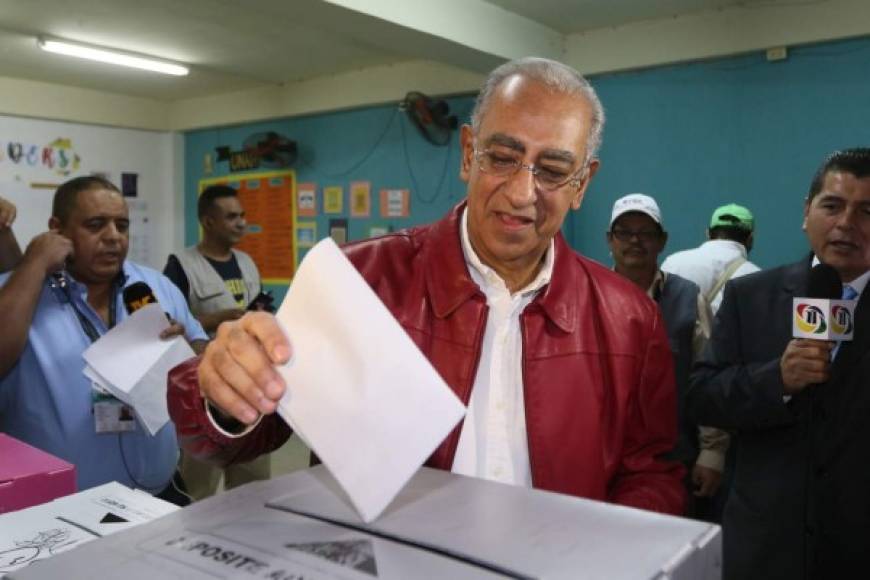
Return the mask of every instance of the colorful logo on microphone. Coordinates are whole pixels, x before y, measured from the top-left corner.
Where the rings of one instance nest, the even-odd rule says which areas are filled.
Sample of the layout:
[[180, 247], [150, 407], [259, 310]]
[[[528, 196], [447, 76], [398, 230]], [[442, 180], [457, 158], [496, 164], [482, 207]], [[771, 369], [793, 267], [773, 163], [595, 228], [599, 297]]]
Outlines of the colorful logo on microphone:
[[853, 329], [853, 323], [852, 314], [847, 307], [840, 305], [834, 305], [831, 310], [831, 328], [835, 333], [844, 335], [852, 333]]
[[824, 334], [827, 330], [826, 316], [822, 310], [816, 306], [807, 304], [799, 304], [797, 307], [797, 318], [796, 323], [799, 329], [804, 332], [814, 334]]

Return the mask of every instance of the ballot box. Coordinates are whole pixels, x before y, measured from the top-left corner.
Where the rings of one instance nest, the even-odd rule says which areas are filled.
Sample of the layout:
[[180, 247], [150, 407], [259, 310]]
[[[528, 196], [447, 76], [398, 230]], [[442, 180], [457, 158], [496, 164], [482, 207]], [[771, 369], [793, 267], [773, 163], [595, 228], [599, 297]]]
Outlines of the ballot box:
[[420, 470], [378, 519], [365, 525], [323, 465], [263, 482], [255, 482], [208, 499], [129, 530], [87, 543], [76, 549], [12, 573], [7, 577], [20, 580], [45, 579], [122, 579], [127, 580], [241, 578], [272, 580], [453, 578], [680, 579], [703, 580], [721, 577], [721, 532], [716, 525], [556, 494], [494, 483], [425, 468]]
[[56, 498], [76, 492], [75, 466], [3, 433], [0, 433], [0, 513], [11, 512], [50, 501]]

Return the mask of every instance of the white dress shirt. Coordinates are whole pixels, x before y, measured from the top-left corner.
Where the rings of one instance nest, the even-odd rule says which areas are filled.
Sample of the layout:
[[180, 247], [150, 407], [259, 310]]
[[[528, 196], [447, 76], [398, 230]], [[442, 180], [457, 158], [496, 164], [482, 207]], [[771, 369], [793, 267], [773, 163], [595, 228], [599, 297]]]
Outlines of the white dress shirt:
[[[856, 291], [858, 299], [859, 299], [868, 283], [870, 279], [870, 270], [869, 270], [853, 280], [842, 280], [843, 286], [847, 285], [852, 287]], [[815, 267], [821, 263], [818, 257], [814, 255], [811, 263], [811, 267]]]
[[[702, 296], [706, 296], [732, 261], [741, 257], [745, 259], [747, 255], [746, 248], [738, 242], [732, 240], [716, 239], [709, 240], [696, 248], [677, 252], [668, 257], [662, 264], [661, 269], [666, 272], [670, 272], [694, 282], [699, 286]], [[740, 265], [729, 279], [734, 278], [758, 271], [759, 267], [748, 261]], [[723, 292], [721, 288], [716, 296], [711, 300], [710, 304], [713, 314], [717, 312], [723, 297]]]
[[540, 272], [530, 284], [512, 295], [505, 283], [494, 270], [483, 264], [473, 249], [468, 237], [467, 216], [464, 211], [461, 222], [461, 239], [463, 252], [471, 276], [485, 295], [489, 309], [480, 358], [469, 404], [452, 468], [452, 472], [515, 485], [532, 486], [525, 417], [522, 365], [522, 342], [519, 318], [523, 310], [533, 299], [538, 291], [550, 281], [554, 257], [554, 246], [552, 240]]

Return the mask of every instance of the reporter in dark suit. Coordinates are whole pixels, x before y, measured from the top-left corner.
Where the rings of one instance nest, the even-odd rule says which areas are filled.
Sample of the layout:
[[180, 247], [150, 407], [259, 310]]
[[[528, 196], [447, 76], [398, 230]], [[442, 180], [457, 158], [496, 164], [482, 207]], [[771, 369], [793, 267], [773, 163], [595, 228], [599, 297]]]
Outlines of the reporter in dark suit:
[[[724, 510], [724, 572], [727, 579], [752, 580], [843, 578], [870, 575], [870, 382], [870, 291], [863, 292], [870, 274], [870, 148], [839, 151], [830, 156], [815, 175], [806, 203], [803, 223], [813, 254], [797, 263], [735, 279], [727, 285], [708, 348], [694, 372], [686, 406], [697, 422], [734, 431], [737, 450], [734, 484]], [[861, 297], [856, 311], [854, 342], [844, 342], [831, 363], [832, 342], [792, 339], [791, 319], [792, 297], [806, 296], [809, 270], [816, 260], [832, 266]]]

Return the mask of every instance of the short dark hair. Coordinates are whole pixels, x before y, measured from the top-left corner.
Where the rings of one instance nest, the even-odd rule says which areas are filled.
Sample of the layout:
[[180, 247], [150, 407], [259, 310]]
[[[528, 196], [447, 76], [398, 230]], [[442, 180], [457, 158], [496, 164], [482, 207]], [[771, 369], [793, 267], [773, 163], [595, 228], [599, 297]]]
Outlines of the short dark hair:
[[870, 177], [870, 148], [860, 147], [836, 151], [828, 156], [813, 177], [808, 196], [808, 203], [821, 191], [826, 175], [831, 172], [842, 172], [851, 174], [858, 178]]
[[709, 229], [709, 239], [722, 239], [735, 241], [747, 247], [749, 239], [752, 235], [752, 231], [743, 227], [729, 226], [717, 226]]
[[92, 175], [74, 178], [65, 182], [58, 187], [54, 195], [52, 209], [52, 216], [58, 219], [62, 224], [66, 223], [73, 210], [76, 206], [78, 194], [85, 191], [100, 189], [104, 189], [116, 192], [120, 194], [120, 190], [111, 182], [107, 179], [100, 176]]
[[197, 209], [199, 219], [202, 219], [214, 207], [216, 199], [231, 197], [238, 197], [238, 193], [236, 189], [227, 185], [218, 184], [209, 186], [203, 190], [199, 197]]

